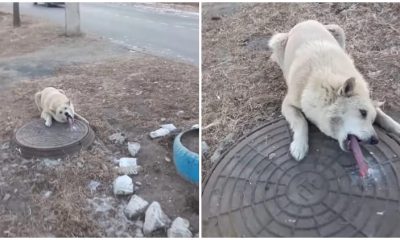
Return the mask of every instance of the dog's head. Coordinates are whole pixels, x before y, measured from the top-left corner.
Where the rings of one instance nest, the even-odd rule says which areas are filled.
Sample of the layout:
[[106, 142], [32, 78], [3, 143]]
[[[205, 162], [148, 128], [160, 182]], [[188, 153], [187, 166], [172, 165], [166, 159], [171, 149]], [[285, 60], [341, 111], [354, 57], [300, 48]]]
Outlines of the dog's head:
[[58, 106], [54, 109], [52, 109], [54, 115], [53, 116], [56, 121], [66, 123], [64, 122], [68, 122], [68, 119], [74, 119], [74, 108], [69, 99], [68, 101]]
[[330, 131], [329, 135], [337, 139], [340, 145], [341, 149], [345, 151], [349, 150], [349, 136], [353, 135], [361, 142], [372, 144], [377, 144], [379, 140], [373, 126], [377, 113], [376, 108], [378, 103], [376, 103], [369, 98], [368, 88], [360, 86], [357, 89], [355, 78], [348, 78], [336, 93], [336, 101], [331, 105], [330, 110], [326, 117], [329, 124], [328, 131]]

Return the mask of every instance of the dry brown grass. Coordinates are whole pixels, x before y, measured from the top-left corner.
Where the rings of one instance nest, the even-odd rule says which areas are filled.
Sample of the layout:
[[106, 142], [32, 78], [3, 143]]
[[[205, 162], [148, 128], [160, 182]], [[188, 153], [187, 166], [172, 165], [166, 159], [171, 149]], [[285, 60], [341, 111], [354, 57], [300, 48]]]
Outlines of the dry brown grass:
[[[95, 148], [88, 151], [81, 152], [79, 156], [65, 159], [66, 163], [61, 167], [44, 173], [46, 182], [50, 184], [53, 194], [48, 198], [43, 198], [42, 191], [49, 188], [40, 189], [44, 187], [39, 184], [37, 189], [32, 194], [34, 204], [38, 211], [35, 216], [40, 216], [36, 221], [36, 227], [42, 233], [53, 233], [58, 237], [80, 237], [95, 236], [99, 237], [104, 236], [104, 229], [101, 229], [96, 221], [92, 216], [91, 210], [87, 205], [86, 199], [92, 198], [93, 196], [87, 186], [90, 180], [95, 180], [103, 183], [112, 182], [117, 172], [107, 164], [107, 160], [104, 153]], [[104, 192], [109, 192], [108, 187], [100, 186], [98, 190]], [[27, 232], [27, 237], [31, 234]]]
[[[7, 174], [8, 184], [14, 188], [19, 189], [18, 200], [20, 206], [16, 212], [2, 212], [2, 207], [11, 208], [0, 204], [0, 236], [36, 236], [41, 237], [49, 235], [59, 237], [100, 237], [116, 235], [107, 235], [93, 216], [86, 200], [103, 194], [112, 195], [111, 183], [117, 175], [111, 159], [120, 157], [122, 152], [127, 153], [126, 146], [117, 146], [108, 141], [108, 136], [119, 130], [124, 131], [129, 139], [144, 139], [160, 122], [161, 117], [168, 119], [179, 127], [188, 127], [197, 122], [198, 117], [197, 90], [197, 71], [195, 67], [167, 61], [148, 56], [139, 58], [115, 59], [109, 64], [90, 64], [67, 68], [53, 77], [38, 79], [33, 82], [21, 82], [0, 93], [0, 101], [4, 104], [0, 109], [0, 124], [5, 127], [0, 132], [0, 138], [6, 140], [11, 139], [14, 131], [25, 122], [38, 117], [37, 109], [33, 107], [32, 97], [35, 92], [49, 85], [64, 89], [74, 102], [80, 103], [76, 109], [89, 120], [97, 136], [96, 142], [89, 151], [84, 151], [77, 155], [63, 160], [61, 166], [53, 169], [41, 167], [41, 159], [31, 159], [25, 165], [29, 166]], [[145, 170], [139, 177], [157, 177], [162, 180], [162, 174], [170, 174], [170, 178], [182, 181], [176, 173], [172, 164], [161, 173], [154, 174], [150, 166], [156, 159], [139, 159]], [[17, 155], [12, 154], [6, 159], [0, 159], [1, 167], [25, 161]], [[87, 186], [91, 179], [103, 183], [95, 195], [91, 194]], [[179, 191], [186, 189], [186, 185], [177, 187], [175, 182], [165, 182]], [[152, 187], [163, 186], [159, 183], [153, 183], [145, 189], [150, 192]], [[185, 111], [185, 118], [178, 117], [175, 113], [179, 110]], [[167, 197], [184, 199], [190, 196], [179, 196], [170, 191], [172, 196]], [[44, 191], [53, 191], [52, 195], [48, 198], [43, 197]], [[181, 209], [167, 209], [175, 214]], [[27, 210], [30, 214], [28, 218], [23, 217]], [[140, 74], [132, 74], [133, 68], [135, 72], [140, 71]], [[28, 210], [21, 209], [21, 205], [26, 206]], [[161, 202], [164, 208], [166, 203]], [[170, 147], [166, 152], [171, 152]]]
[[13, 28], [12, 14], [0, 12], [0, 36], [7, 36], [5, 37], [0, 37], [0, 57], [10, 57], [31, 52], [43, 48], [47, 46], [65, 41], [65, 38], [61, 37], [63, 32], [62, 28], [54, 26], [42, 21], [38, 21], [26, 16], [21, 16], [21, 26], [17, 28]]
[[[202, 52], [203, 58], [202, 101], [202, 121], [203, 127], [210, 126], [203, 130], [203, 138], [210, 146], [211, 154], [228, 134], [233, 133], [235, 140], [244, 135], [256, 126], [280, 115], [280, 105], [285, 93], [286, 87], [280, 70], [277, 65], [269, 60], [270, 52], [267, 46], [268, 39], [276, 32], [286, 32], [297, 23], [304, 20], [315, 19], [325, 24], [334, 23], [340, 25], [345, 31], [347, 38], [347, 50], [354, 57], [356, 65], [370, 84], [373, 91], [373, 97], [380, 100], [385, 100], [396, 109], [400, 109], [398, 102], [400, 94], [399, 74], [400, 70], [400, 3], [289, 3], [263, 3], [255, 4], [251, 3], [237, 4], [214, 3], [203, 5]], [[211, 166], [209, 155], [204, 158], [202, 163], [203, 177], [209, 174]]]

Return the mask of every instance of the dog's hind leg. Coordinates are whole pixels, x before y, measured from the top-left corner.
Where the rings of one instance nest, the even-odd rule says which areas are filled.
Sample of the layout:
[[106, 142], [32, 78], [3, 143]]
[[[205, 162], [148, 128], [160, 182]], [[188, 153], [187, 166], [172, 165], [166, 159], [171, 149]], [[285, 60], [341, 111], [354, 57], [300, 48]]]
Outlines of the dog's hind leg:
[[375, 120], [375, 124], [376, 123], [382, 127], [384, 129], [389, 132], [396, 133], [394, 134], [400, 135], [400, 124], [394, 120], [389, 116], [385, 113], [378, 107], [377, 110], [377, 115]]
[[40, 105], [41, 99], [41, 92], [37, 92], [35, 95], [35, 102], [40, 113], [41, 111], [42, 113], [41, 103]]
[[77, 119], [79, 119], [83, 121], [87, 124], [89, 125], [88, 119], [87, 121], [84, 117], [83, 117], [77, 113], [75, 111], [75, 114], [73, 115], [75, 115]]
[[327, 25], [324, 25], [327, 30], [332, 34], [342, 48], [345, 49], [345, 34], [343, 29], [339, 26], [335, 24], [331, 24]]
[[293, 141], [291, 142], [290, 149], [291, 155], [298, 161], [303, 159], [307, 153], [308, 149], [308, 124], [306, 119], [301, 110], [291, 104], [290, 103], [287, 96], [286, 96], [283, 102], [282, 107], [282, 114], [286, 119], [289, 123], [290, 127], [293, 132]]
[[283, 65], [284, 55], [286, 45], [288, 38], [288, 33], [277, 33], [271, 37], [268, 44], [272, 51], [271, 60], [275, 62], [279, 65], [281, 69], [283, 69]]

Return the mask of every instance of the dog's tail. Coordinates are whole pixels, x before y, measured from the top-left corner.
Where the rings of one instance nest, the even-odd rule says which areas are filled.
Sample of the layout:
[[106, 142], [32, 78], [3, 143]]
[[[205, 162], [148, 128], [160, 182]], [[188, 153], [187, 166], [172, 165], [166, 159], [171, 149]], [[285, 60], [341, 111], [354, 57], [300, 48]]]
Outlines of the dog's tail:
[[81, 120], [85, 122], [85, 123], [89, 125], [88, 119], [87, 121], [84, 117], [83, 117], [77, 113], [75, 111], [75, 114], [74, 114], [76, 118]]
[[42, 111], [41, 104], [41, 97], [42, 93], [41, 92], [37, 92], [34, 97], [35, 97], [35, 102], [39, 111], [41, 112]]
[[268, 44], [272, 51], [271, 60], [272, 60], [278, 64], [282, 69], [283, 67], [283, 61], [285, 49], [288, 38], [288, 33], [277, 33], [271, 37]]
[[327, 30], [332, 34], [342, 48], [343, 49], [345, 49], [345, 34], [343, 29], [339, 26], [335, 24], [330, 24], [328, 25], [324, 25]]

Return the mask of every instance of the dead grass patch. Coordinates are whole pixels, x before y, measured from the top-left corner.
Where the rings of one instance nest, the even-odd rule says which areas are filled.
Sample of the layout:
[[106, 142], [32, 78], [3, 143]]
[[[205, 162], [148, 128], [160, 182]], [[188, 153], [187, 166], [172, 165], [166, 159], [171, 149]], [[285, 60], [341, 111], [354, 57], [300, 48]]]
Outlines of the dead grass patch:
[[395, 108], [400, 109], [397, 103], [400, 95], [398, 78], [400, 71], [400, 60], [399, 56], [400, 46], [400, 4], [395, 3], [243, 3], [208, 3], [203, 5], [202, 46], [203, 69], [202, 84], [202, 119], [203, 127], [210, 126], [203, 130], [203, 138], [210, 146], [210, 154], [204, 157], [202, 163], [202, 169], [203, 177], [210, 173], [211, 164], [209, 158], [227, 134], [233, 133], [236, 140], [247, 133], [256, 126], [280, 115], [280, 107], [286, 88], [282, 74], [278, 66], [269, 60], [270, 52], [267, 45], [269, 39], [275, 32], [286, 32], [298, 22], [310, 19], [315, 19], [325, 24], [334, 23], [340, 25], [345, 31], [347, 38], [347, 50], [354, 57], [356, 65], [370, 84], [375, 99], [384, 100]]

